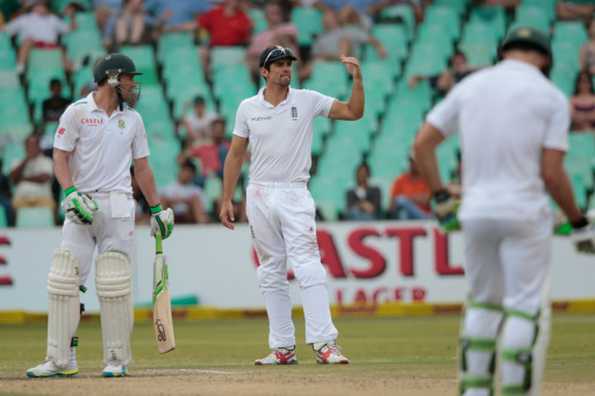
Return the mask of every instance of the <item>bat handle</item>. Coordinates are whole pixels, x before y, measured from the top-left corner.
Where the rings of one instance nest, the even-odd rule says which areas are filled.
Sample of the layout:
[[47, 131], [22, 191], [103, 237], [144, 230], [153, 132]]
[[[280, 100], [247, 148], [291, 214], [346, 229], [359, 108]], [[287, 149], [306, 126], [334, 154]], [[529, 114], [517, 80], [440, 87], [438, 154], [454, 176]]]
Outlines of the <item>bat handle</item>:
[[156, 254], [162, 254], [163, 252], [162, 243], [162, 239], [161, 235], [157, 234], [155, 236], [155, 246]]

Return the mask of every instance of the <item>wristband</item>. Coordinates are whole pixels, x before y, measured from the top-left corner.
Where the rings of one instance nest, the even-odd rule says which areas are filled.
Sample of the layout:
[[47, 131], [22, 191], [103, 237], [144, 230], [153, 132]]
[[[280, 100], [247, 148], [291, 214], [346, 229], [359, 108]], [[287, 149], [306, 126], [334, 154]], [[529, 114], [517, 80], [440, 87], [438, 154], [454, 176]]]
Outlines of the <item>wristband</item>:
[[150, 213], [152, 214], [156, 214], [162, 211], [161, 203], [156, 205], [150, 207]]
[[73, 185], [64, 190], [65, 197], [66, 197], [72, 193], [77, 191], [76, 187]]

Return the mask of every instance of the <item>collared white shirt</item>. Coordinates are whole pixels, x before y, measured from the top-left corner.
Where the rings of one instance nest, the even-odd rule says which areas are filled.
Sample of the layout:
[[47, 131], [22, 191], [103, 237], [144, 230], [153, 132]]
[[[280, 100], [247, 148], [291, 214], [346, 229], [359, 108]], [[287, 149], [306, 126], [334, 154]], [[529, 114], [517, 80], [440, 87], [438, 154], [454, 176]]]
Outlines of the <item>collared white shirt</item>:
[[307, 182], [310, 176], [309, 172], [311, 165], [312, 125], [315, 116], [327, 116], [335, 99], [312, 90], [290, 88], [286, 99], [274, 107], [264, 99], [263, 88], [256, 95], [242, 101], [237, 110], [233, 134], [248, 139], [251, 154], [250, 177], [251, 182]]
[[491, 218], [536, 219], [549, 213], [549, 204], [541, 174], [541, 163], [542, 149], [546, 148], [567, 151], [567, 137], [570, 121], [568, 99], [536, 67], [524, 62], [513, 60], [505, 60], [494, 66], [475, 73], [458, 84], [427, 116], [427, 121], [446, 135], [459, 131], [462, 153], [463, 177], [463, 202], [459, 218]]
[[61, 116], [54, 140], [54, 147], [61, 150], [72, 152], [69, 164], [74, 184], [80, 192], [90, 192], [94, 191], [109, 192], [114, 191], [132, 193], [130, 168], [132, 160], [149, 156], [149, 150], [145, 128], [141, 116], [135, 110], [125, 106], [123, 112], [118, 109], [109, 116], [105, 111], [97, 107], [94, 98], [94, 93], [90, 93], [87, 97], [79, 100], [69, 106]]

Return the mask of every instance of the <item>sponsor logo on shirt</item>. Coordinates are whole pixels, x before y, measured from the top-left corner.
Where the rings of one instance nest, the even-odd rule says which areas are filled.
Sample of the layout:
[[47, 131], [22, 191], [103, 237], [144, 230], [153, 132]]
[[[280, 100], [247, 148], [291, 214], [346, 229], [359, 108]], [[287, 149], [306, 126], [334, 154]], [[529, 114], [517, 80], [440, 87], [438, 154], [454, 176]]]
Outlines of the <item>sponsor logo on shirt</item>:
[[121, 120], [118, 120], [118, 126], [120, 129], [124, 129], [126, 125], [124, 120], [123, 119], [119, 119]]
[[103, 119], [95, 118], [83, 118], [81, 119], [81, 123], [82, 125], [91, 126], [95, 126], [102, 125], [103, 123]]
[[272, 116], [259, 116], [255, 117], [253, 117], [252, 116], [251, 121], [260, 121], [271, 120], [272, 118]]
[[60, 136], [64, 135], [65, 131], [65, 129], [66, 128], [62, 127], [58, 129], [57, 132], [58, 137], [62, 137]]
[[293, 121], [297, 120], [298, 116], [297, 108], [296, 106], [292, 106], [291, 109], [291, 116]]

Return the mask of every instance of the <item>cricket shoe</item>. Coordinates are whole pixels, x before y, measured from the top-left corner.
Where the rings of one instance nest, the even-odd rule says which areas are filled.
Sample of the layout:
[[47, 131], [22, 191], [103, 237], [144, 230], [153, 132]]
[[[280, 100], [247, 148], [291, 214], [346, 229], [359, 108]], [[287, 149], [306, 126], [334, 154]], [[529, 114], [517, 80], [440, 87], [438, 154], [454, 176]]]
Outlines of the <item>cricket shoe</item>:
[[263, 358], [255, 360], [254, 364], [258, 366], [265, 365], [289, 365], [298, 363], [296, 356], [296, 349], [295, 345], [288, 348], [286, 347], [276, 348], [272, 350], [270, 354]]
[[317, 363], [322, 364], [349, 364], [350, 362], [348, 358], [343, 355], [339, 347], [333, 342], [327, 343], [316, 343], [312, 345]]
[[120, 364], [112, 362], [111, 362], [106, 365], [102, 372], [102, 376], [110, 378], [115, 377], [123, 377], [127, 375], [127, 366]]
[[26, 373], [27, 377], [32, 378], [64, 377], [70, 377], [75, 375], [79, 373], [76, 361], [70, 361], [66, 368], [61, 368], [57, 366], [52, 360], [47, 360], [43, 363], [42, 363], [35, 367], [29, 369]]

